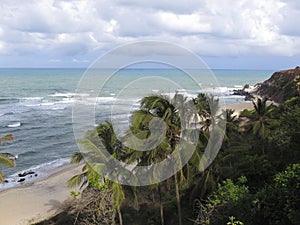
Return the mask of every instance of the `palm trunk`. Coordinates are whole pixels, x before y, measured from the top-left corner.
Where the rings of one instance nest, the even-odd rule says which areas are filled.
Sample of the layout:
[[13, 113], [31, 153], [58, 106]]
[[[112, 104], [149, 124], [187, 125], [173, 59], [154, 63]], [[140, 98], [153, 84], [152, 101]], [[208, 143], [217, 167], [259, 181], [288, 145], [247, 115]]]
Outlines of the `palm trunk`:
[[[112, 221], [112, 225], [115, 225], [116, 217], [116, 212], [117, 211], [113, 210]], [[74, 222], [74, 224], [75, 224], [75, 223]]]
[[178, 213], [178, 215], [179, 225], [182, 225], [182, 221], [181, 208], [180, 200], [179, 187], [177, 175], [177, 174], [176, 172], [174, 178], [175, 182], [176, 196], [177, 203]]
[[119, 221], [120, 225], [123, 225], [122, 215], [121, 212], [120, 207], [117, 207], [118, 217], [119, 215]]
[[161, 225], [164, 225], [164, 211], [162, 198], [161, 191], [160, 187], [158, 187], [160, 199], [160, 213], [161, 221]]

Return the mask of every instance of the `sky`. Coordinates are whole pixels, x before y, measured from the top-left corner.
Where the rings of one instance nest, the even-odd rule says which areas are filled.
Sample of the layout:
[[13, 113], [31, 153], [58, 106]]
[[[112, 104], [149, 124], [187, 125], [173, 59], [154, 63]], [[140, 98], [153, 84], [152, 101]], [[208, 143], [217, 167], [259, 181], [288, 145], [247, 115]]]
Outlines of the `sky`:
[[83, 68], [87, 67], [103, 54], [121, 45], [138, 41], [151, 40], [169, 42], [185, 48], [195, 53], [212, 69], [263, 69], [278, 70], [292, 68], [300, 65], [300, 31], [298, 22], [300, 17], [300, 1], [296, 0], [199, 0], [172, 1], [167, 0], [28, 0], [0, 0], [0, 67], [40, 67], [53, 68], [68, 67]]

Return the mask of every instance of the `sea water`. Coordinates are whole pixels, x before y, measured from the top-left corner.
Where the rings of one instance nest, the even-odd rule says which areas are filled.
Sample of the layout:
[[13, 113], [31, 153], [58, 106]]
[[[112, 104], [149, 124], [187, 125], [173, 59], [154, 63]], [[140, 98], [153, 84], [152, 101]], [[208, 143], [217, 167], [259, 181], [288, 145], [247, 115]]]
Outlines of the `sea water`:
[[[1, 152], [9, 152], [17, 156], [16, 167], [10, 168], [0, 166], [2, 172], [11, 183], [17, 184], [17, 173], [28, 170], [33, 170], [38, 173], [49, 171], [69, 162], [70, 155], [78, 150], [72, 128], [72, 110], [77, 88], [81, 78], [85, 74], [85, 69], [0, 69], [0, 136], [13, 133], [14, 137], [13, 143], [4, 143], [1, 147]], [[101, 90], [87, 90], [86, 95], [91, 95], [95, 92], [99, 93], [96, 109], [96, 123], [107, 120], [113, 119], [126, 126], [129, 118], [128, 112], [138, 108], [141, 95], [147, 85], [149, 94], [179, 91], [191, 98], [201, 91], [207, 91], [219, 96], [227, 104], [234, 104], [244, 102], [243, 97], [232, 95], [234, 89], [242, 88], [246, 84], [252, 86], [267, 79], [274, 71], [236, 70], [212, 70], [220, 86], [215, 94], [209, 87], [209, 80], [204, 80], [195, 85], [181, 71], [170, 69], [124, 69], [107, 82]], [[121, 107], [131, 107], [126, 114], [118, 113], [111, 115], [111, 105], [116, 103], [118, 96], [124, 95], [128, 95], [128, 102]], [[171, 90], [172, 83], [165, 91], [161, 88], [170, 77], [179, 84]], [[146, 78], [141, 77], [151, 77], [151, 86]], [[179, 88], [185, 86], [184, 90]], [[124, 92], [124, 87], [128, 90]], [[0, 189], [5, 186], [0, 185]]]

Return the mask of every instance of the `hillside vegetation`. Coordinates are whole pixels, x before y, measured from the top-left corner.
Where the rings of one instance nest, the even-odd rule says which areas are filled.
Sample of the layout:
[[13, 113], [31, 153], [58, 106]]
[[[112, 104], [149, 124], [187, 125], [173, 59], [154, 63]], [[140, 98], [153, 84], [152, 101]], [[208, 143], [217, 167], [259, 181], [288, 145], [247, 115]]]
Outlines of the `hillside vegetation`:
[[257, 85], [257, 89], [254, 93], [263, 96], [264, 96], [276, 102], [281, 103], [291, 98], [296, 96], [300, 96], [300, 67], [296, 67], [295, 69], [285, 70], [277, 72], [276, 72], [267, 80], [262, 83]]

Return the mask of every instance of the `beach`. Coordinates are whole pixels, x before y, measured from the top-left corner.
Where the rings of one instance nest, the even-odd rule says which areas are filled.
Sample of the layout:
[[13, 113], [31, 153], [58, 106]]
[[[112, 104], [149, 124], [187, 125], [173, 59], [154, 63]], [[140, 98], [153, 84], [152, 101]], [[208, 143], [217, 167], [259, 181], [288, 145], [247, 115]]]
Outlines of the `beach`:
[[226, 105], [223, 107], [221, 108], [226, 109], [233, 109], [235, 111], [234, 114], [234, 115], [238, 115], [245, 109], [246, 109], [250, 110], [254, 108], [253, 103], [249, 101], [238, 104], [232, 104]]
[[71, 199], [70, 191], [75, 189], [67, 187], [67, 181], [73, 176], [81, 171], [81, 166], [75, 165], [67, 165], [56, 173], [43, 180], [38, 181], [34, 183], [30, 183], [26, 184], [0, 192], [0, 197], [1, 201], [0, 208], [0, 212], [1, 224], [10, 225], [26, 225], [41, 221], [54, 215], [59, 212], [64, 203], [65, 200]]

